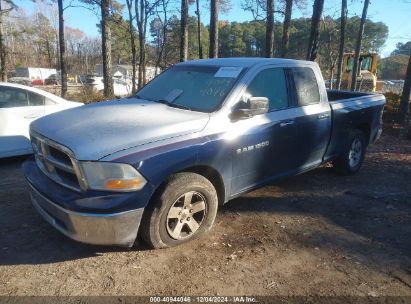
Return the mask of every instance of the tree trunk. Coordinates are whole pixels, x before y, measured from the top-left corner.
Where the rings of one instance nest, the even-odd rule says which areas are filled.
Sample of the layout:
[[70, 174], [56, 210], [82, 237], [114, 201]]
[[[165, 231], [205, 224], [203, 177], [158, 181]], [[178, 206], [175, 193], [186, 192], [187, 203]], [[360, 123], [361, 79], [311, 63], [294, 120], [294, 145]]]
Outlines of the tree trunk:
[[364, 3], [360, 26], [357, 39], [356, 44], [352, 74], [351, 90], [354, 91], [356, 90], [356, 84], [358, 73], [361, 68], [359, 66], [359, 62], [361, 49], [363, 33], [364, 33], [364, 28], [367, 15], [368, 8], [370, 0], [364, 0]]
[[[166, 58], [166, 54], [165, 49], [168, 41], [167, 36], [168, 17], [167, 16], [167, 9], [168, 1], [167, 4], [163, 0], [163, 10], [164, 18], [163, 27], [163, 40], [161, 52], [162, 52], [163, 64], [163, 69], [166, 65], [167, 67]], [[156, 72], [157, 74], [157, 71]]]
[[210, 38], [209, 57], [212, 58], [217, 58], [218, 56], [218, 22], [219, 4], [219, 0], [211, 0], [210, 10], [210, 35], [209, 40]]
[[282, 52], [281, 56], [284, 58], [288, 57], [287, 56], [288, 51], [289, 47], [289, 38], [290, 32], [289, 34], [290, 29], [292, 12], [293, 0], [286, 0], [285, 13], [283, 25], [282, 47]]
[[112, 72], [111, 49], [111, 31], [109, 21], [110, 17], [110, 13], [109, 9], [110, 5], [110, 0], [101, 0], [101, 5], [102, 41], [103, 68], [104, 90], [104, 94], [106, 97], [110, 97], [114, 96], [113, 83]]
[[6, 47], [4, 42], [3, 25], [3, 15], [1, 3], [2, 0], [0, 0], [0, 80], [4, 82], [7, 81], [7, 54]]
[[144, 76], [143, 69], [144, 71], [145, 52], [144, 47], [145, 43], [145, 39], [143, 37], [139, 37], [140, 48], [139, 49], [139, 58], [138, 77], [138, 89], [140, 89], [143, 85], [144, 83], [143, 78], [144, 80]]
[[203, 59], [203, 52], [201, 34], [201, 18], [200, 11], [199, 0], [196, 0], [196, 6], [197, 24], [198, 28], [197, 29], [198, 49], [199, 53], [199, 58], [202, 59]]
[[141, 86], [144, 86], [146, 83], [146, 48], [145, 50], [146, 45], [145, 44], [146, 39], [145, 36], [142, 42], [143, 44], [143, 51], [142, 55], [141, 70], [142, 79]]
[[48, 66], [50, 68], [54, 67], [53, 66], [53, 62], [51, 52], [51, 48], [49, 39], [47, 38], [45, 42], [46, 46], [45, 44], [47, 54]]
[[336, 85], [338, 90], [342, 89], [341, 88], [342, 70], [343, 63], [343, 59], [345, 44], [345, 32], [346, 28], [347, 8], [347, 0], [342, 0], [341, 12], [340, 29], [340, 34], [339, 53], [338, 62], [337, 77], [337, 81]]
[[181, 22], [180, 31], [181, 29], [180, 38], [180, 61], [186, 61], [188, 57], [188, 5], [188, 0], [181, 0]]
[[138, 29], [139, 43], [139, 57], [138, 78], [138, 90], [144, 85], [145, 81], [145, 31], [146, 13], [145, 0], [139, 0], [139, 4], [136, 3], [135, 7], [137, 24]]
[[135, 41], [133, 33], [133, 24], [132, 20], [133, 20], [132, 12], [133, 0], [126, 0], [127, 8], [128, 8], [129, 20], [129, 24], [130, 42], [130, 46], [132, 54], [132, 94], [134, 95], [136, 92], [136, 50]]
[[407, 118], [409, 115], [409, 110], [411, 82], [411, 51], [410, 54], [404, 83], [400, 104], [400, 123], [404, 126], [404, 130], [406, 130], [409, 128], [406, 126]]
[[66, 60], [66, 56], [64, 29], [64, 13], [63, 0], [58, 0], [58, 4], [59, 26], [59, 51], [61, 78], [61, 96], [62, 98], [66, 98], [67, 92], [67, 77]]
[[311, 28], [309, 42], [306, 59], [311, 61], [315, 61], [317, 55], [319, 39], [319, 26], [322, 13], [324, 4], [324, 0], [315, 0], [313, 6], [313, 12], [311, 22]]
[[267, 0], [267, 10], [266, 31], [266, 57], [270, 58], [273, 57], [274, 37], [274, 0]]
[[[159, 50], [156, 65], [155, 75], [157, 76], [159, 67], [161, 69], [167, 65], [166, 63], [166, 59], [165, 48], [167, 41], [167, 24], [168, 26], [167, 7], [168, 3], [166, 0], [162, 0], [163, 15], [162, 30], [161, 29], [162, 40], [159, 39], [158, 44], [158, 48]], [[156, 36], [160, 37], [160, 33]], [[161, 61], [163, 61], [163, 65], [161, 65]]]

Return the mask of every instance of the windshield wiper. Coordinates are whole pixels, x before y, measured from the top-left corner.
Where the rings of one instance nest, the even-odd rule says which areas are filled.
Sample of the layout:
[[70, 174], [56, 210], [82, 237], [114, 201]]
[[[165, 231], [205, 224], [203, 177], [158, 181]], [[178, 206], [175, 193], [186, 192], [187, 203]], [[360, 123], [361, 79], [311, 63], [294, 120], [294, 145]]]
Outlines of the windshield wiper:
[[156, 100], [149, 99], [141, 96], [142, 95], [135, 94], [137, 95], [133, 95], [128, 98], [135, 98], [144, 100], [154, 102], [156, 102]]
[[168, 103], [167, 105], [171, 107], [173, 107], [183, 109], [192, 111], [192, 108], [191, 108], [187, 106], [173, 103]]
[[155, 101], [166, 105], [172, 107], [183, 109], [192, 111], [192, 109], [190, 107], [183, 105], [173, 103], [163, 99], [162, 99]]

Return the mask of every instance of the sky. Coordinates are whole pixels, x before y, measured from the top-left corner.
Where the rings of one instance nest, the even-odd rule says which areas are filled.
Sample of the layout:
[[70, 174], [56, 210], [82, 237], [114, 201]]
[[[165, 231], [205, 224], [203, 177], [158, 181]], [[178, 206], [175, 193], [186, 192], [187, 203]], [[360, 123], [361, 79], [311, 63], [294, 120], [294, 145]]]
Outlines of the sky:
[[[411, 0], [371, 0], [368, 12], [368, 18], [375, 22], [382, 21], [389, 27], [389, 33], [388, 38], [381, 52], [382, 57], [386, 57], [394, 50], [397, 43], [402, 42], [404, 43], [411, 40]], [[83, 7], [69, 7], [65, 12], [66, 25], [74, 28], [78, 28], [90, 36], [95, 36], [99, 35], [96, 25], [99, 21], [99, 12], [96, 8], [94, 11]], [[220, 15], [220, 20], [237, 21], [241, 22], [253, 19], [251, 13], [244, 12], [241, 7], [242, 0], [231, 0], [231, 10], [227, 13]], [[324, 15], [329, 15], [338, 18], [340, 15], [340, 0], [325, 0], [324, 11]], [[362, 15], [363, 0], [348, 0], [348, 16]], [[294, 6], [292, 18], [305, 17], [311, 17], [312, 11], [311, 0], [307, 0], [308, 4], [305, 9], [299, 9]], [[209, 23], [209, 16], [207, 4], [208, 0], [200, 0], [202, 21], [205, 25]], [[36, 10], [32, 0], [16, 0], [16, 4], [24, 9], [29, 13]], [[175, 3], [174, 7], [168, 14], [179, 14], [179, 5], [180, 1], [176, 0], [170, 2]], [[276, 20], [282, 20], [283, 16], [276, 14]], [[194, 5], [190, 10], [190, 14], [194, 16]], [[78, 0], [74, 0], [72, 5], [79, 5]], [[125, 2], [125, 0], [117, 0], [120, 2]], [[71, 1], [65, 0], [66, 4]]]

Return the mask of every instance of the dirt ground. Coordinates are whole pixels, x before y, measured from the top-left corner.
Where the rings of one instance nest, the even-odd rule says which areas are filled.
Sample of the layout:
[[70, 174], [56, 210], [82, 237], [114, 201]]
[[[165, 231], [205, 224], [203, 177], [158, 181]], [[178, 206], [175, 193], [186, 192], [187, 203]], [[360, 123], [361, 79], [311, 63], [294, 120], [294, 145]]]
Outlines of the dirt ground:
[[195, 241], [175, 248], [160, 250], [149, 250], [142, 244], [130, 250], [111, 247], [88, 246], [69, 240], [43, 221], [31, 206], [27, 189], [20, 169], [21, 159], [6, 160], [0, 163], [0, 295], [269, 295], [366, 295], [370, 296], [393, 295], [411, 295], [411, 141], [400, 141], [386, 132], [378, 143], [370, 147], [363, 167], [358, 175], [351, 177], [339, 177], [327, 166], [257, 190], [232, 201], [220, 209], [215, 225], [211, 233]]

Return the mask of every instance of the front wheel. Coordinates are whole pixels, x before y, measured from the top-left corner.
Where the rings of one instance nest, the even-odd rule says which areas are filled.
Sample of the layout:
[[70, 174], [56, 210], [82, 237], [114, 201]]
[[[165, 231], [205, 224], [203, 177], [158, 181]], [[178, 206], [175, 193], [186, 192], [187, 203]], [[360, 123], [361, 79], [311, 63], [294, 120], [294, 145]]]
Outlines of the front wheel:
[[366, 146], [366, 140], [365, 136], [363, 132], [359, 130], [355, 130], [350, 133], [347, 142], [341, 154], [334, 162], [334, 168], [340, 173], [344, 175], [352, 175], [358, 172], [362, 165], [365, 156]]
[[164, 248], [178, 245], [196, 238], [202, 234], [210, 230], [214, 222], [216, 216], [218, 204], [218, 200], [216, 191], [211, 182], [207, 179], [199, 174], [186, 172], [173, 175], [154, 197], [145, 211], [142, 222], [140, 226], [140, 232], [143, 239], [147, 244], [154, 248]]

